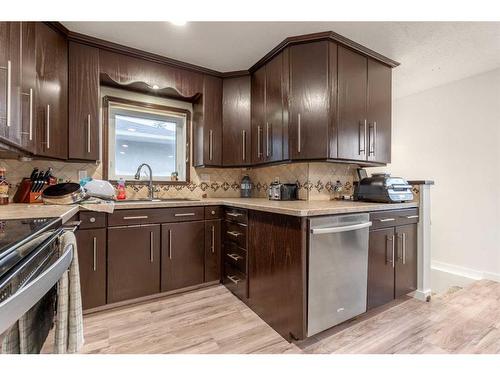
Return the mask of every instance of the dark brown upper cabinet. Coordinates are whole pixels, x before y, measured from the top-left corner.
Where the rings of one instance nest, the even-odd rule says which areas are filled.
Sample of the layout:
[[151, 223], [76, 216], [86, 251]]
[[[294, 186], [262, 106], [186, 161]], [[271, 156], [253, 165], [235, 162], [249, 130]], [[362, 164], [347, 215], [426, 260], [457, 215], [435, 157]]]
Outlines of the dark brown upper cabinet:
[[21, 110], [20, 112], [21, 72], [21, 22], [0, 22], [0, 140], [9, 145], [20, 148], [22, 147], [22, 143], [20, 118]]
[[22, 149], [33, 154], [36, 150], [36, 112], [35, 108], [36, 98], [36, 60], [35, 47], [36, 39], [35, 34], [36, 30], [36, 26], [35, 22], [21, 22], [21, 86], [20, 97], [21, 103], [20, 107], [21, 111], [21, 123]]
[[372, 59], [368, 59], [368, 83], [367, 106], [368, 146], [368, 160], [381, 163], [391, 163], [391, 120], [392, 98], [391, 92], [392, 78], [392, 72], [391, 68], [379, 62]]
[[251, 151], [250, 100], [251, 96], [250, 91], [250, 76], [240, 76], [242, 77], [223, 78], [223, 100], [222, 107], [223, 129], [223, 166], [246, 166], [251, 164]]
[[284, 112], [287, 108], [285, 104], [285, 90], [287, 86], [288, 76], [286, 75], [288, 62], [288, 53], [280, 53], [262, 67], [255, 71], [252, 77], [252, 162], [256, 164], [279, 161], [283, 160], [284, 118]]
[[326, 159], [330, 157], [329, 152], [331, 120], [330, 106], [331, 102], [330, 94], [331, 94], [332, 77], [337, 71], [329, 65], [336, 60], [329, 55], [336, 54], [336, 44], [326, 41], [320, 41], [290, 46], [290, 69], [289, 120], [289, 138], [290, 156], [292, 160], [303, 160]]
[[194, 103], [193, 110], [193, 155], [194, 161], [193, 165], [196, 167], [207, 166], [222, 166], [222, 79], [215, 76], [205, 75], [203, 81], [203, 92], [199, 99]]
[[342, 159], [383, 163], [390, 163], [391, 149], [391, 68], [383, 64], [344, 47], [338, 47], [338, 158]]
[[99, 49], [74, 42], [69, 42], [69, 95], [68, 99], [69, 117], [69, 127], [68, 131], [69, 141], [69, 159], [92, 160], [99, 160], [99, 96]]
[[36, 23], [36, 69], [37, 79], [36, 102], [36, 120], [37, 142], [36, 155], [58, 159], [67, 159], [68, 155], [68, 103], [67, 99], [68, 83], [68, 43], [64, 35], [44, 23]]

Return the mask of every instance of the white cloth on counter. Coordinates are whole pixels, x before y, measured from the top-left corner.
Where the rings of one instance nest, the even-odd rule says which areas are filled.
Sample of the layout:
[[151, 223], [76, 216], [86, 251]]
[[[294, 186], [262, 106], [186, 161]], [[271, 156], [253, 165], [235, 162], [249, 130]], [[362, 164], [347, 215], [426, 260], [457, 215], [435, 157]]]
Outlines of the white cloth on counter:
[[113, 213], [115, 205], [114, 201], [99, 199], [101, 198], [96, 198], [92, 197], [79, 203], [79, 207], [83, 208], [84, 209], [92, 211], [109, 213]]
[[76, 242], [76, 238], [73, 232], [66, 232], [61, 236], [60, 243], [60, 256], [68, 246], [73, 246], [73, 259], [69, 268], [63, 275], [58, 283], [58, 292], [55, 331], [54, 353], [59, 354], [70, 353], [74, 353], [80, 350], [84, 343], [83, 328], [83, 313], [81, 295], [77, 247]]

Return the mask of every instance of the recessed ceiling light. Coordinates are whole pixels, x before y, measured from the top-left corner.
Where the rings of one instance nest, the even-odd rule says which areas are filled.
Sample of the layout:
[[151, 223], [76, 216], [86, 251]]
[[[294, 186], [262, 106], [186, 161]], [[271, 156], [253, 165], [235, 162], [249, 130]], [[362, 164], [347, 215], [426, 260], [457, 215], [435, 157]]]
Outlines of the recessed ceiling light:
[[123, 144], [122, 147], [124, 148], [128, 148], [128, 145], [127, 144]]
[[128, 128], [127, 130], [131, 132], [135, 132], [137, 130], [133, 128]]
[[172, 20], [174, 21], [170, 21], [173, 25], [178, 26], [182, 26], [186, 25], [187, 21], [183, 20]]
[[120, 151], [120, 154], [125, 154], [125, 152], [124, 151]]

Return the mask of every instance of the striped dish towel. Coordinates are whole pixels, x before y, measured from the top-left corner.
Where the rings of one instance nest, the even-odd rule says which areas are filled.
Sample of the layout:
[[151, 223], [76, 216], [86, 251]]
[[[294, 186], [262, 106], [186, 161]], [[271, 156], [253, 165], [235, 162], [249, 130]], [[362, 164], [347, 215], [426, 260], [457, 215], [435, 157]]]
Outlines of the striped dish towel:
[[84, 344], [83, 327], [83, 319], [79, 270], [76, 240], [75, 236], [73, 232], [68, 231], [61, 236], [60, 245], [60, 254], [62, 255], [68, 246], [73, 246], [73, 260], [68, 271], [65, 272], [58, 283], [58, 296], [56, 317], [55, 330], [55, 334], [54, 353], [59, 354], [78, 352]]

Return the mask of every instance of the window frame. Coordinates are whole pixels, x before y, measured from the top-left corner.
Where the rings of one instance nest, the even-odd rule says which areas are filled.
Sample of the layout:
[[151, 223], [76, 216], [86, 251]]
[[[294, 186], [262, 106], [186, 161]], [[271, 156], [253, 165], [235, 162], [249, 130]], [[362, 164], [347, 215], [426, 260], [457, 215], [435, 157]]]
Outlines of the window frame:
[[[102, 123], [103, 155], [102, 153], [103, 173], [103, 179], [107, 180], [112, 183], [116, 183], [118, 180], [109, 180], [109, 113], [111, 104], [119, 104], [160, 111], [165, 111], [181, 115], [186, 117], [186, 164], [185, 168], [186, 174], [184, 181], [152, 181], [156, 185], [188, 185], [191, 183], [190, 176], [191, 145], [190, 141], [192, 124], [191, 119], [191, 112], [186, 109], [162, 105], [127, 99], [119, 97], [105, 95], [102, 99], [103, 102], [102, 107]], [[142, 180], [127, 180], [126, 184], [135, 185], [144, 185], [148, 181]]]

